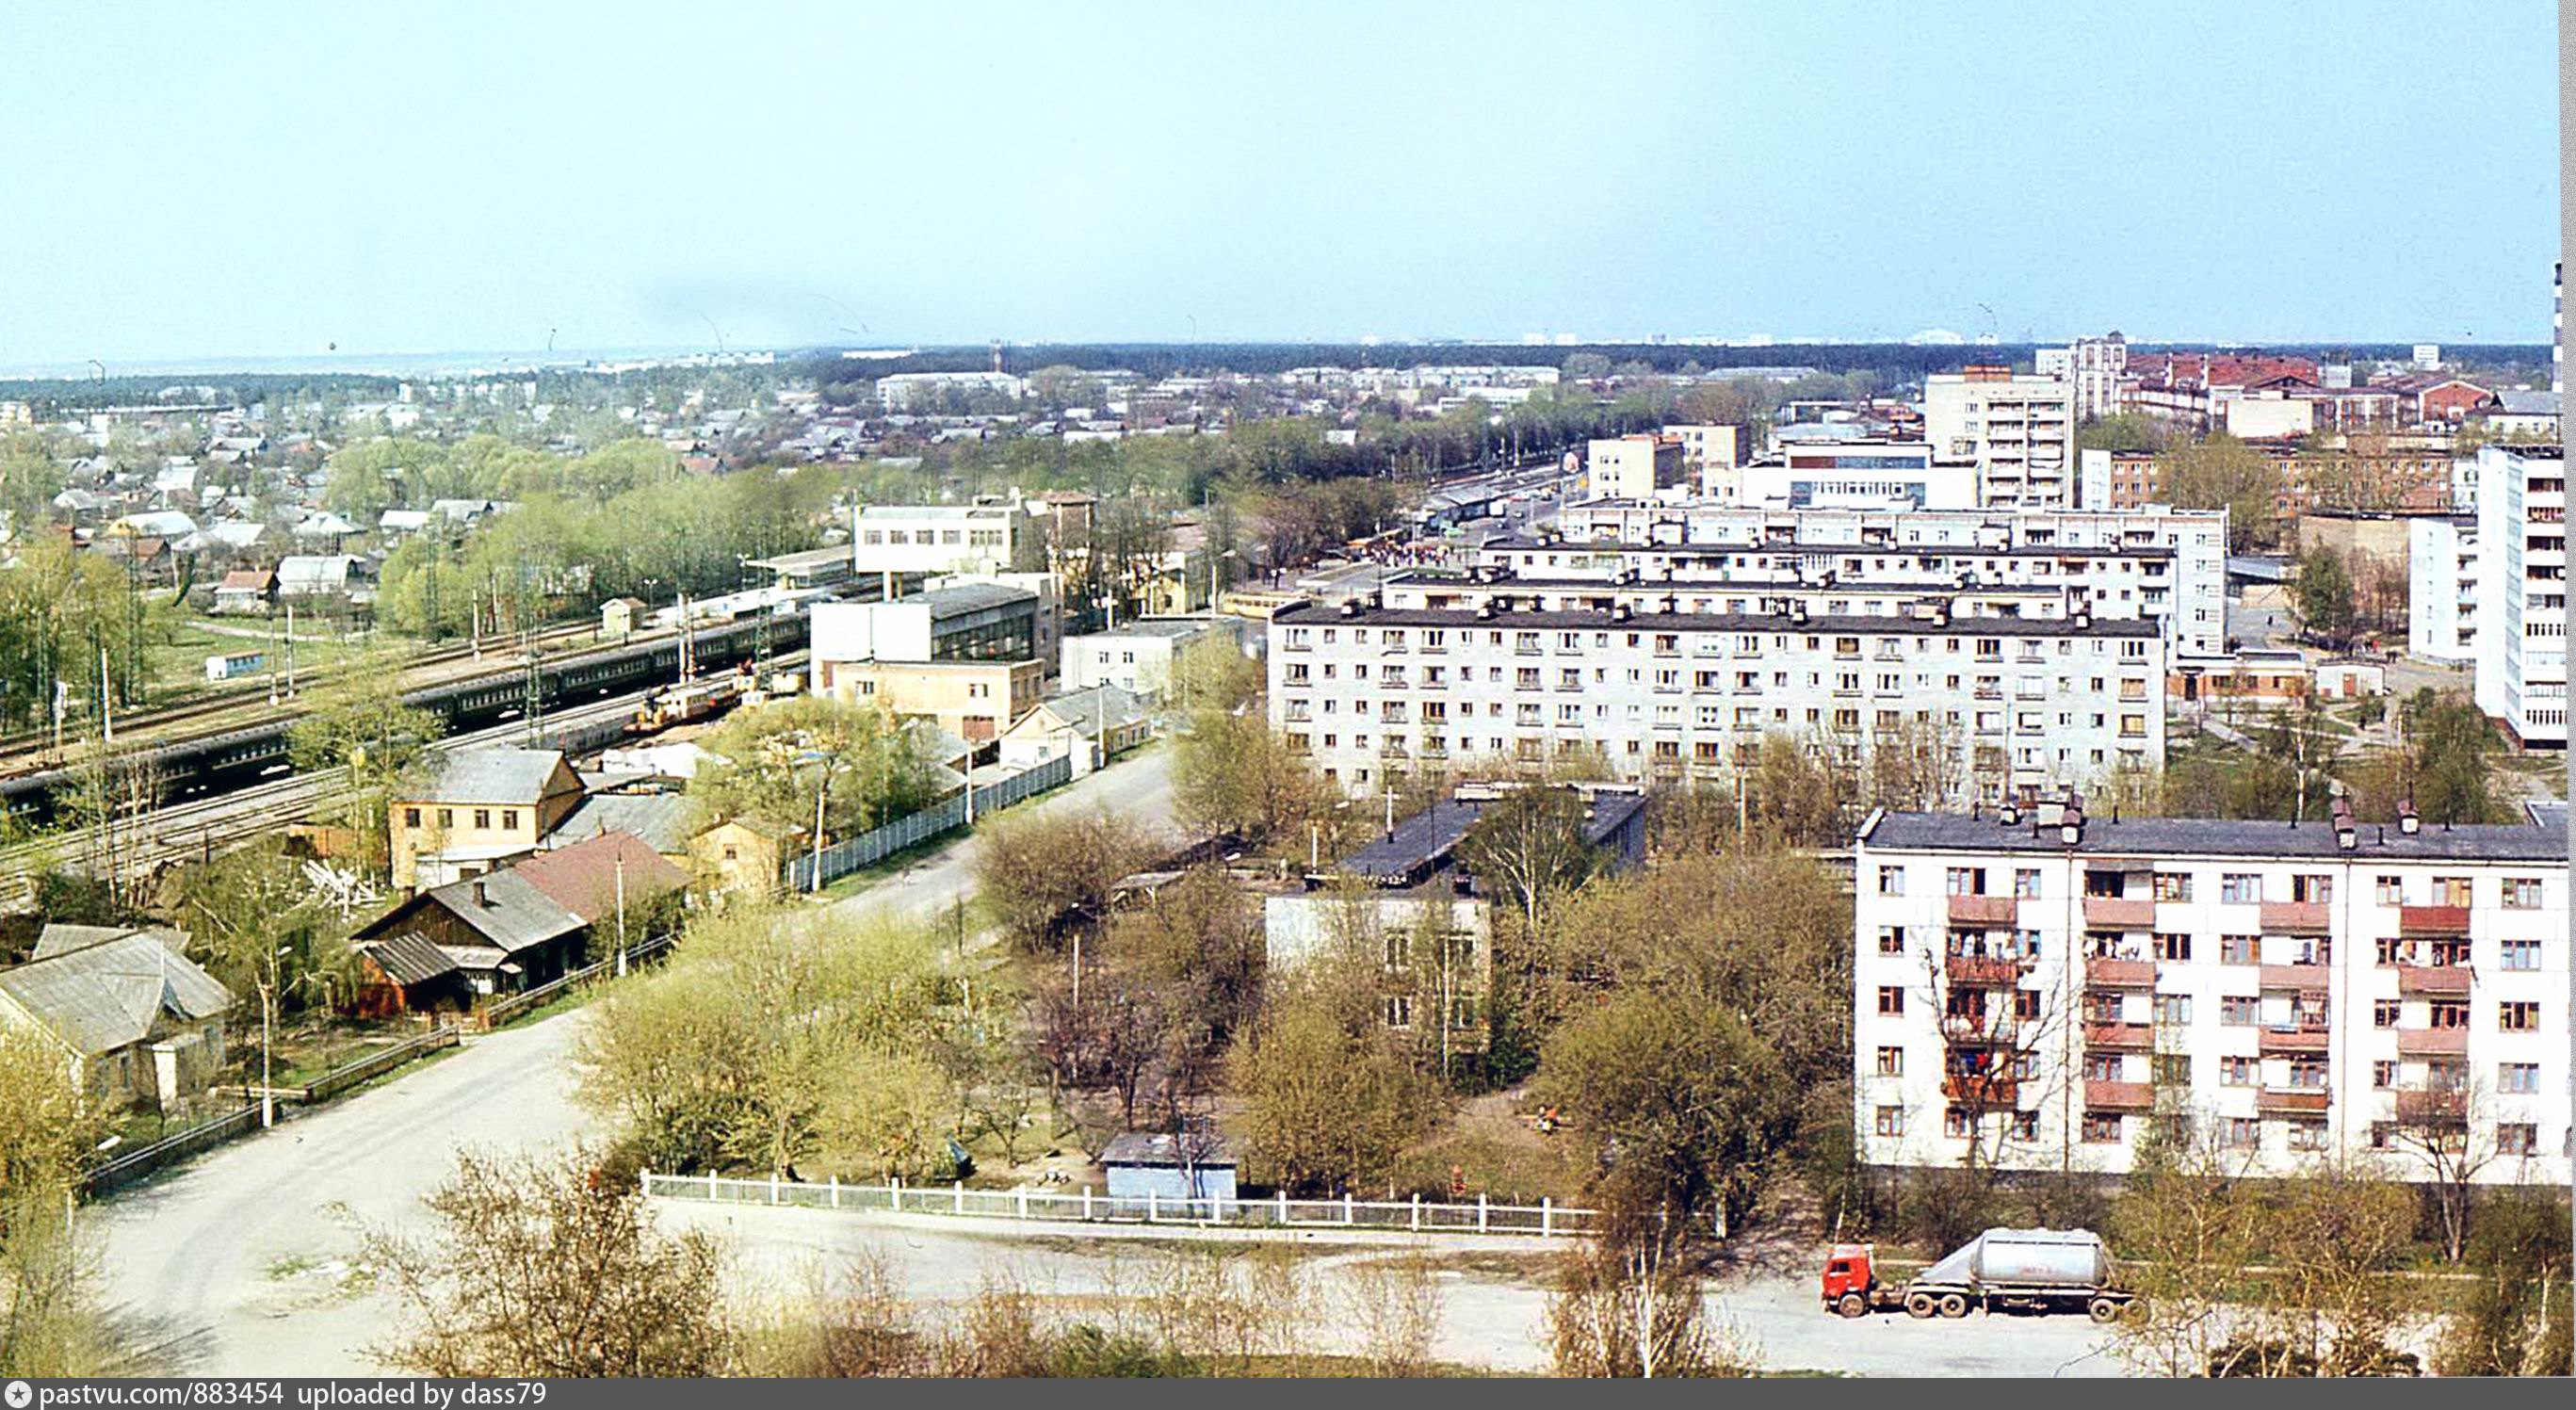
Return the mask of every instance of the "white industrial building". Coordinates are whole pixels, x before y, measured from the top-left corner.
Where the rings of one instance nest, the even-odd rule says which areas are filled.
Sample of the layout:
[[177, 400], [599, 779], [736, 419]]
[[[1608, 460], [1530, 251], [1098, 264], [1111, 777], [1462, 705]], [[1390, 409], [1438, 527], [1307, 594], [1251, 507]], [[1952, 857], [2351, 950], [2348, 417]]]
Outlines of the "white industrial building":
[[2562, 749], [2567, 745], [2567, 608], [2564, 455], [2563, 446], [2487, 446], [2478, 455], [2478, 573], [2475, 698], [2482, 711], [2499, 721], [2526, 747]]
[[1044, 533], [1045, 524], [1015, 505], [926, 506], [864, 505], [853, 519], [851, 552], [854, 571], [859, 575], [989, 573], [1011, 569], [1023, 538]]
[[2430, 1179], [2425, 1142], [2464, 1144], [2479, 1183], [2565, 1185], [2569, 1175], [2568, 842], [2562, 814], [2545, 825], [2337, 825], [2195, 819], [2106, 819], [2048, 809], [2018, 813], [1873, 815], [1855, 843], [1855, 1121], [1859, 1148], [1871, 1166], [1956, 1168], [1970, 1157], [1999, 1170], [2126, 1173], [2151, 1121], [2167, 1121], [2239, 1159], [2250, 1174], [2290, 1174], [2340, 1156], [2365, 1161], [2394, 1179]]

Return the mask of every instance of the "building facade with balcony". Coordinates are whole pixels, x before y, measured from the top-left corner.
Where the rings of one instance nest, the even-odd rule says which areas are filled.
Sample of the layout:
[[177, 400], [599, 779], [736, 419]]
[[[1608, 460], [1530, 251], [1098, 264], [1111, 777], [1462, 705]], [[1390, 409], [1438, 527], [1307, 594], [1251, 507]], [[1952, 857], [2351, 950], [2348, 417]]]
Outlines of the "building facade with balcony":
[[2563, 446], [2485, 446], [2478, 451], [2478, 630], [2476, 634], [2475, 696], [2480, 709], [2509, 729], [2525, 747], [2563, 749], [2567, 746], [2567, 599], [2566, 498]]
[[1961, 373], [1930, 375], [1925, 384], [1925, 437], [1938, 461], [1973, 463], [1978, 470], [1978, 504], [1992, 508], [2078, 508], [2079, 485], [2074, 444], [2074, 387], [2053, 376], [2019, 376], [2000, 366], [1971, 366]]
[[2000, 1170], [2126, 1173], [2151, 1122], [2169, 1121], [2241, 1159], [2249, 1173], [2287, 1174], [2332, 1155], [2367, 1159], [2393, 1179], [2428, 1179], [2427, 1141], [2465, 1145], [2486, 1184], [2568, 1180], [2568, 840], [2562, 825], [2384, 827], [2195, 819], [2103, 820], [2049, 808], [2012, 813], [1872, 815], [1856, 840], [1855, 1121], [1864, 1159], [1878, 1167], [1956, 1166], [1970, 1154]]
[[1512, 578], [1489, 572], [1399, 574], [1376, 596], [1329, 608], [1301, 602], [1273, 615], [1268, 663], [1271, 722], [1290, 746], [1346, 791], [1373, 791], [1414, 770], [1565, 762], [1620, 779], [1723, 778], [1751, 765], [1765, 735], [1780, 734], [1859, 764], [1889, 742], [1939, 756], [1961, 806], [2013, 790], [2084, 785], [2122, 766], [2162, 767], [2166, 646], [2155, 623], [2038, 612], [2028, 592], [1798, 594], [1747, 588]]
[[1480, 551], [1479, 562], [1530, 576], [1635, 573], [1641, 581], [1736, 582], [1939, 593], [1986, 587], [2052, 591], [2064, 611], [2087, 610], [2098, 620], [2145, 618], [2162, 623], [2169, 648], [2180, 661], [2214, 661], [2225, 657], [2226, 512], [2155, 509], [2121, 512], [2074, 510], [2020, 512], [1823, 509], [1781, 511], [1694, 504], [1684, 506], [1604, 502], [1573, 505], [1560, 512], [1554, 540], [1499, 539]]
[[2408, 654], [2422, 659], [2473, 665], [2477, 655], [2477, 605], [2481, 569], [2477, 520], [2474, 516], [2419, 517], [2408, 521], [2409, 545]]

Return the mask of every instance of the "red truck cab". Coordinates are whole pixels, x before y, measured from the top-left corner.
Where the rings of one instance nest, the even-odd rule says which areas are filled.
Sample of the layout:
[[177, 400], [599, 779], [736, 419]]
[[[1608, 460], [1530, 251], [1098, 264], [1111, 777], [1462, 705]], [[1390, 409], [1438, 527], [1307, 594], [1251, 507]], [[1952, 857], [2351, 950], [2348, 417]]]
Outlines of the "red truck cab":
[[1874, 1244], [1838, 1244], [1831, 1247], [1822, 1276], [1821, 1288], [1823, 1308], [1847, 1317], [1863, 1316], [1873, 1306], [1876, 1281], [1874, 1270]]

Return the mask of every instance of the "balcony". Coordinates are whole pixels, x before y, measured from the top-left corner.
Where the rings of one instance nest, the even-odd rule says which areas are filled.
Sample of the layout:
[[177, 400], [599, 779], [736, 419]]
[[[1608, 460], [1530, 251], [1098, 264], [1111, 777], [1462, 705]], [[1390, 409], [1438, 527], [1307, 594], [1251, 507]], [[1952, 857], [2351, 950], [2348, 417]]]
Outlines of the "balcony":
[[1953, 983], [1986, 986], [2012, 986], [2018, 983], [2024, 971], [2024, 965], [2016, 959], [1963, 955], [1949, 955], [1945, 963], [1946, 975]]
[[2152, 1086], [2148, 1083], [2119, 1081], [2087, 1080], [2084, 1084], [2084, 1105], [2089, 1110], [2127, 1110], [2144, 1111], [2152, 1108], [2154, 1099]]
[[2319, 1088], [2277, 1088], [2267, 1087], [2257, 1091], [2256, 1108], [2260, 1113], [2323, 1113], [2329, 1109], [2331, 1098], [2330, 1090]]
[[2467, 1052], [2468, 1029], [2464, 1026], [2451, 1028], [2397, 1029], [2397, 1047], [2401, 1057], [2463, 1056]]
[[2150, 899], [2094, 896], [2084, 898], [2084, 918], [2087, 924], [2123, 929], [2152, 930], [2155, 921], [2154, 902]]
[[2302, 1024], [2262, 1029], [2258, 1039], [2258, 1051], [2262, 1056], [2320, 1054], [2328, 1051], [2330, 1035], [2325, 1024]]
[[2019, 1020], [2007, 1014], [1946, 1014], [1941, 1021], [1944, 1039], [1952, 1044], [1968, 1046], [2010, 1046], [2019, 1037]]
[[2018, 898], [2009, 896], [1953, 895], [1948, 898], [1947, 918], [1953, 925], [2014, 925], [2018, 919]]
[[2151, 989], [2156, 981], [2156, 965], [2154, 961], [2101, 958], [2088, 958], [2085, 963], [2085, 982], [2089, 987], [2106, 988], [2132, 988]]
[[2264, 964], [2259, 967], [2259, 986], [2266, 991], [2289, 990], [2303, 992], [2324, 992], [2329, 986], [2329, 968], [2321, 964], [2290, 964], [2284, 965]]
[[2406, 1089], [2396, 1092], [2395, 1115], [2399, 1121], [2413, 1126], [2465, 1126], [2467, 1116], [2467, 1094], [2463, 1089]]
[[2430, 966], [2398, 965], [2399, 992], [2403, 996], [2465, 998], [2471, 993], [2473, 978], [2470, 968], [2464, 965], [2440, 965]]
[[1941, 1087], [1942, 1095], [1948, 1100], [2002, 1108], [2013, 1107], [2017, 1101], [2017, 1083], [2012, 1077], [1995, 1074], [1952, 1074], [1945, 1075]]
[[2466, 937], [2470, 935], [2470, 912], [2467, 906], [2400, 906], [2400, 935], [2407, 937]]
[[2267, 934], [2294, 935], [2323, 935], [2331, 932], [2330, 905], [2320, 902], [2267, 902], [2260, 903], [2260, 929]]
[[2087, 1047], [2123, 1051], [2144, 1051], [2152, 1048], [2152, 1026], [2146, 1023], [2134, 1022], [2088, 1022], [2084, 1029], [2084, 1041]]

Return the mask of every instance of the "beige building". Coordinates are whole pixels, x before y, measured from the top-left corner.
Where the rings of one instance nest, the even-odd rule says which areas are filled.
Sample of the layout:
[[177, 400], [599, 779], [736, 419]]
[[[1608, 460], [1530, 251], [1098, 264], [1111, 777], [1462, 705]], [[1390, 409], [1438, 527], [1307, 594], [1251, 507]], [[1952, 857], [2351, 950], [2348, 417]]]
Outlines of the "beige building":
[[1978, 472], [1978, 503], [1985, 507], [2034, 508], [2077, 508], [2078, 486], [2074, 448], [2073, 388], [2056, 377], [2018, 376], [2005, 367], [1980, 365], [1925, 379], [1925, 436], [1937, 461], [1974, 463]]
[[1586, 461], [1590, 498], [1651, 499], [1657, 490], [1686, 484], [1682, 438], [1641, 433], [1622, 437], [1591, 440]]
[[929, 719], [948, 732], [976, 745], [995, 741], [1014, 722], [1037, 705], [1043, 693], [1044, 664], [1034, 659], [1018, 661], [972, 662], [915, 662], [893, 661], [817, 662], [816, 671], [824, 690], [861, 703], [882, 703], [900, 717]]
[[75, 1082], [89, 1102], [111, 1110], [132, 1106], [165, 1109], [207, 1089], [225, 1063], [224, 1019], [236, 1001], [226, 988], [178, 951], [184, 938], [172, 932], [124, 931], [101, 927], [49, 926], [29, 963], [0, 971], [0, 1029], [29, 1029], [60, 1047]]
[[1678, 424], [1663, 427], [1663, 436], [1678, 439], [1682, 447], [1684, 475], [1697, 478], [1702, 496], [1731, 500], [1737, 495], [1738, 469], [1750, 456], [1746, 427], [1738, 425]]
[[741, 816], [719, 823], [694, 836], [687, 846], [693, 870], [711, 893], [767, 895], [779, 887], [786, 863], [812, 844], [809, 831], [760, 816]]
[[397, 797], [390, 808], [389, 839], [394, 884], [406, 893], [482, 874], [505, 861], [536, 851], [540, 841], [568, 816], [582, 800], [583, 787], [560, 751], [487, 747], [440, 755], [438, 771], [428, 784]]

